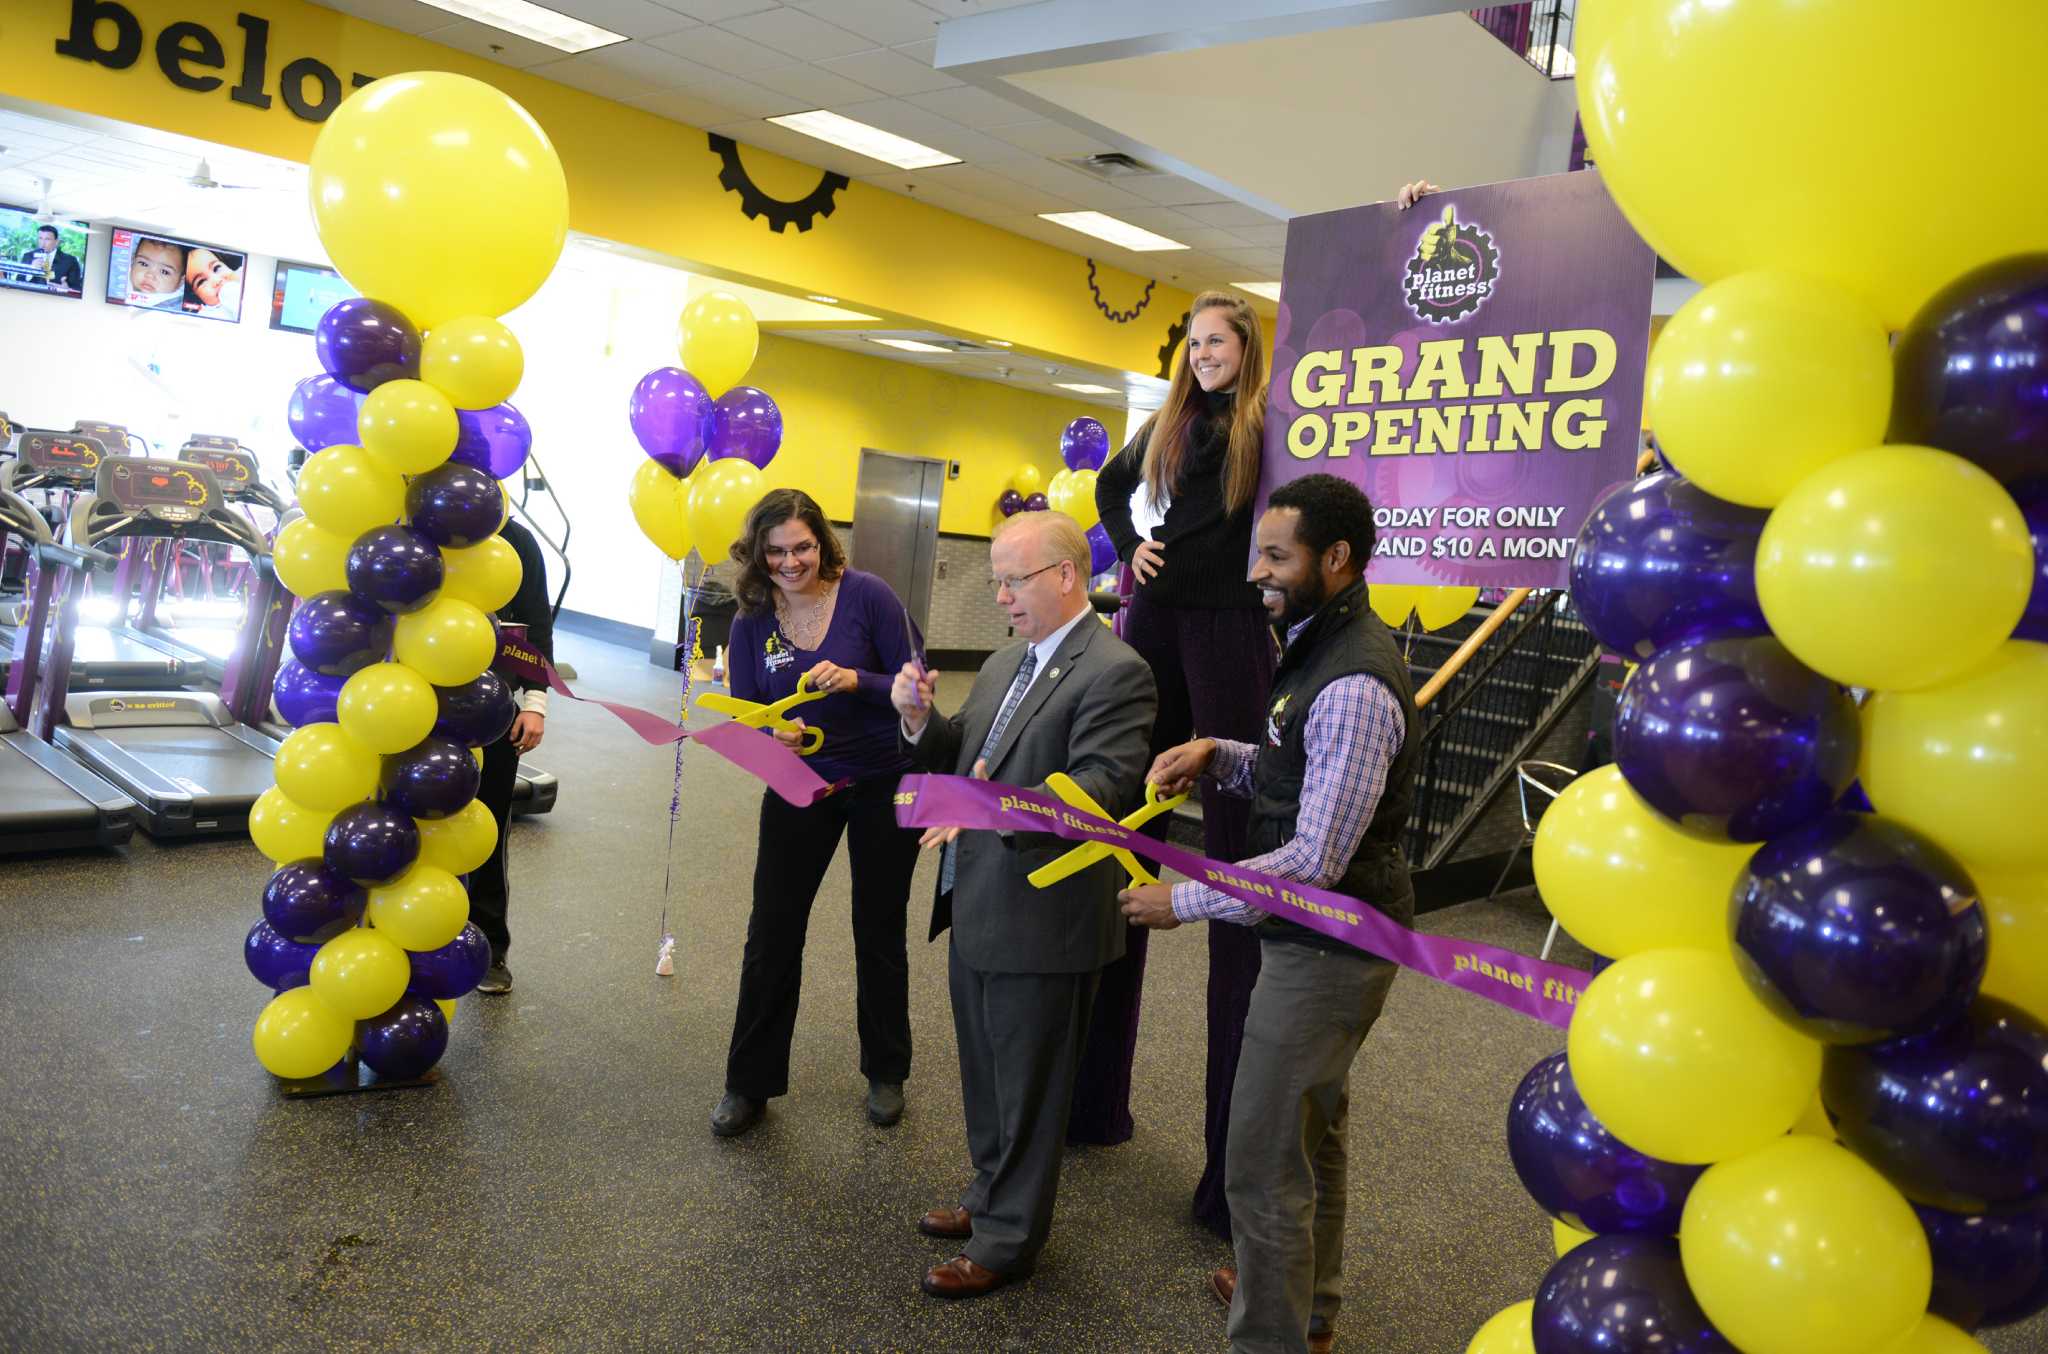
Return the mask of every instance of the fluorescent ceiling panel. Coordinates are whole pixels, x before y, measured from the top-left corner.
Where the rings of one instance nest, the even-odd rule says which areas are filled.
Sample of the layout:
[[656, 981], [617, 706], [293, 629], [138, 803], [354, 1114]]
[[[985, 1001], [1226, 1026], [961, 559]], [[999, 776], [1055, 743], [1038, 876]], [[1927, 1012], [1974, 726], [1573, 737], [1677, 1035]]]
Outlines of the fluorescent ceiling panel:
[[1074, 211], [1070, 212], [1039, 213], [1040, 218], [1136, 252], [1151, 252], [1187, 249], [1187, 245], [1097, 211]]
[[850, 118], [823, 109], [768, 118], [769, 122], [901, 169], [910, 170], [960, 163], [958, 157]]

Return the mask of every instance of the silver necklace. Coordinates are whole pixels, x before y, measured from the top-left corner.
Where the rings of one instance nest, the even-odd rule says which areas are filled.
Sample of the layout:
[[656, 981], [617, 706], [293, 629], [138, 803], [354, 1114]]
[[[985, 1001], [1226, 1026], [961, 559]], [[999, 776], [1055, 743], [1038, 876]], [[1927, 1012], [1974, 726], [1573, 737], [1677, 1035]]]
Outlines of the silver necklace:
[[814, 650], [823, 637], [826, 613], [836, 589], [836, 584], [821, 587], [817, 600], [811, 604], [808, 615], [799, 621], [795, 608], [787, 599], [787, 595], [778, 592], [777, 603], [783, 625], [790, 638], [801, 649]]

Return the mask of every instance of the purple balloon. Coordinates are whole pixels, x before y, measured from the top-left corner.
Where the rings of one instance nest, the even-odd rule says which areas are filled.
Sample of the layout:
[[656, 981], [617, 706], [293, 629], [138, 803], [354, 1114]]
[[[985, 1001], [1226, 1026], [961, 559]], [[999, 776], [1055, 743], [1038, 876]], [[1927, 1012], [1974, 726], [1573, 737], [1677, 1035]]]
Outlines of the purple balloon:
[[265, 886], [262, 903], [265, 921], [284, 938], [305, 943], [320, 943], [353, 925], [366, 904], [366, 893], [345, 877], [330, 870], [318, 859], [309, 858], [284, 865], [274, 872]]
[[1928, 1239], [1935, 1273], [1929, 1310], [1968, 1331], [2018, 1322], [2048, 1308], [2048, 1205], [2012, 1214], [1964, 1215], [1915, 1204], [1914, 1208]]
[[2013, 637], [2036, 642], [2048, 642], [2048, 477], [2010, 486], [2028, 526], [2035, 557], [2035, 577], [2029, 601]]
[[436, 950], [410, 953], [411, 977], [406, 991], [410, 995], [442, 1000], [453, 1000], [473, 990], [485, 975], [491, 961], [491, 947], [474, 922], [466, 924], [455, 940]]
[[394, 616], [420, 610], [436, 599], [444, 580], [445, 566], [438, 546], [425, 534], [409, 526], [389, 525], [370, 529], [357, 537], [346, 558], [346, 576], [351, 594]]
[[780, 409], [767, 394], [755, 387], [740, 385], [730, 389], [716, 401], [712, 417], [707, 456], [712, 460], [741, 459], [763, 469], [774, 457], [782, 441], [783, 427]]
[[445, 1051], [448, 1040], [448, 1027], [445, 1017], [431, 999], [407, 995], [384, 1013], [356, 1024], [356, 1044], [360, 1060], [379, 1076], [395, 1080], [411, 1080], [422, 1076], [436, 1064]]
[[1024, 501], [1023, 510], [1033, 512], [1049, 510], [1049, 501], [1044, 493], [1033, 493]]
[[1004, 517], [1012, 516], [1019, 512], [1024, 510], [1025, 502], [1024, 496], [1014, 489], [1006, 489], [998, 503], [999, 509]]
[[306, 668], [325, 675], [345, 678], [369, 664], [382, 661], [389, 651], [395, 619], [378, 606], [345, 590], [332, 590], [303, 600], [294, 613], [287, 629], [292, 655]]
[[1687, 1196], [1706, 1167], [1671, 1163], [1642, 1154], [1622, 1144], [1594, 1117], [1578, 1093], [1563, 1051], [1539, 1061], [1522, 1080], [1508, 1108], [1508, 1146], [1511, 1160], [1526, 1190], [1543, 1210], [1578, 1230], [1605, 1234], [1676, 1235]]
[[478, 411], [458, 410], [459, 439], [449, 460], [481, 470], [502, 481], [518, 472], [527, 460], [533, 441], [531, 428], [524, 416], [509, 403]]
[[1669, 1237], [1614, 1235], [1584, 1241], [1554, 1263], [1537, 1289], [1532, 1316], [1535, 1354], [1738, 1354], [1736, 1348], [1711, 1326], [1691, 1292], [1684, 1276], [1678, 1241]]
[[1861, 737], [1856, 707], [1845, 690], [1804, 666], [1774, 637], [1761, 636], [1707, 641], [1669, 647], [1642, 664], [1623, 691], [1614, 725], [1614, 757], [1629, 784], [1649, 805], [1692, 835], [1720, 841], [1761, 842], [1820, 816], [1838, 800], [1856, 776]]
[[1894, 348], [1895, 383], [1891, 426], [1885, 441], [1916, 443], [1948, 450], [1978, 464], [2000, 480], [2009, 482], [2048, 474], [2048, 252], [2016, 255], [1985, 265], [1955, 280], [1928, 300], [1908, 324]]
[[443, 548], [464, 548], [496, 534], [505, 519], [505, 495], [492, 475], [471, 465], [450, 462], [411, 479], [406, 496], [407, 515], [412, 528]]
[[430, 736], [412, 748], [384, 759], [381, 781], [383, 801], [416, 819], [439, 820], [459, 811], [476, 797], [481, 772], [466, 746], [449, 738]]
[[281, 934], [266, 920], [258, 920], [247, 934], [244, 946], [245, 963], [251, 974], [260, 982], [278, 992], [309, 984], [310, 967], [320, 948], [320, 944], [295, 941]]
[[334, 445], [356, 445], [359, 440], [357, 421], [363, 398], [327, 375], [304, 378], [294, 389], [288, 407], [288, 423], [294, 438], [310, 454]]
[[1988, 955], [1988, 928], [1975, 886], [1962, 866], [1932, 841], [1899, 824], [1869, 814], [1836, 812], [1768, 841], [1752, 858], [1735, 885], [1731, 904], [1736, 958], [1752, 990], [1774, 1013], [1814, 1040], [1838, 1044], [1862, 1044], [1930, 1030], [1961, 1016], [1977, 994]]
[[338, 695], [347, 678], [315, 672], [288, 656], [280, 666], [273, 684], [273, 697], [278, 710], [286, 721], [296, 727], [308, 724], [338, 722], [337, 705]]
[[2028, 1208], [2048, 1203], [2048, 1030], [2014, 1006], [1981, 995], [1965, 1017], [1931, 1034], [1875, 1045], [1827, 1048], [1823, 1058], [1822, 1097], [1841, 1141], [1881, 1171], [1911, 1201], [1954, 1212], [1977, 1213]]
[[1100, 575], [1115, 566], [1119, 557], [1106, 528], [1099, 522], [1088, 529], [1087, 536], [1091, 553], [1091, 575]]
[[1106, 428], [1095, 418], [1083, 416], [1072, 420], [1062, 431], [1060, 446], [1063, 461], [1070, 470], [1098, 470], [1106, 459], [1109, 451], [1109, 438]]
[[366, 394], [390, 379], [418, 379], [422, 346], [421, 334], [399, 309], [385, 302], [358, 297], [341, 300], [329, 308], [318, 321], [314, 338], [316, 355], [324, 370], [344, 387]]
[[650, 372], [637, 384], [629, 403], [629, 420], [634, 435], [647, 454], [677, 476], [687, 475], [704, 456], [711, 436], [715, 404], [701, 383], [681, 368], [663, 367]]
[[470, 682], [460, 686], [435, 688], [440, 710], [432, 733], [471, 748], [488, 746], [505, 737], [517, 715], [519, 708], [507, 682], [495, 672], [487, 670]]
[[419, 855], [421, 840], [415, 820], [387, 804], [367, 800], [344, 809], [333, 818], [324, 838], [323, 859], [327, 869], [367, 888], [390, 883], [409, 869]]
[[1722, 502], [1676, 475], [1660, 473], [1614, 487], [1598, 502], [1579, 533], [1571, 564], [1570, 594], [1583, 622], [1605, 647], [1639, 661], [1672, 644], [1722, 637], [1770, 633], [1755, 592], [1754, 552], [1769, 511]]

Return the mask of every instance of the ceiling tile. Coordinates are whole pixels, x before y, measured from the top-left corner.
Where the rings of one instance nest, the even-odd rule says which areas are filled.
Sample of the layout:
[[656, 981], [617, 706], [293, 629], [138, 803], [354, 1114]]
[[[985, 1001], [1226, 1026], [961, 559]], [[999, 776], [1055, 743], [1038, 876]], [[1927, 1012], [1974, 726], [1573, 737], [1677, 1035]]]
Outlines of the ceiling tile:
[[[648, 91], [679, 88], [690, 77], [703, 74], [705, 69], [647, 42], [637, 41], [600, 49], [568, 58], [578, 71], [593, 69], [612, 72], [625, 77]], [[547, 68], [539, 68], [535, 73], [547, 75]]]
[[957, 87], [909, 97], [906, 101], [964, 126], [980, 130], [1039, 120], [1038, 115], [987, 91], [973, 86], [962, 85]]
[[766, 45], [799, 60], [820, 61], [869, 49], [875, 45], [872, 41], [835, 26], [801, 10], [778, 8], [725, 21], [721, 24], [726, 30]]
[[722, 73], [743, 76], [789, 64], [791, 58], [787, 55], [715, 26], [696, 26], [651, 41], [651, 45]]
[[1265, 248], [1278, 248], [1285, 245], [1288, 227], [1283, 223], [1234, 227], [1232, 232], [1241, 239], [1255, 246]]
[[988, 162], [985, 167], [993, 172], [1043, 188], [1071, 201], [1101, 210], [1112, 211], [1123, 208], [1142, 208], [1150, 204], [1109, 183], [1079, 171], [1042, 158], [1024, 157]]
[[1046, 157], [1063, 158], [1108, 152], [1113, 148], [1092, 136], [1047, 119], [1039, 119], [989, 129], [989, 134], [1022, 150]]
[[695, 21], [650, 0], [548, 0], [548, 8], [631, 38], [647, 38], [671, 33], [692, 26]]
[[1214, 251], [1217, 256], [1231, 263], [1245, 267], [1279, 269], [1284, 257], [1284, 251], [1273, 249], [1241, 249], [1219, 248]]
[[[1122, 208], [1116, 214], [1119, 219], [1196, 247], [1201, 247], [1187, 236], [1208, 229], [1172, 208], [1145, 206]], [[1222, 244], [1233, 245], [1240, 243], [1235, 235], [1227, 232], [1218, 232]]]
[[412, 0], [315, 0], [324, 7], [403, 32], [421, 34], [446, 25], [449, 17], [447, 13]]
[[1226, 201], [1224, 195], [1214, 190], [1172, 174], [1133, 177], [1124, 184], [1130, 191], [1160, 205], [1180, 207], [1194, 204]]
[[1016, 208], [935, 182], [929, 172], [919, 170], [916, 192], [905, 192], [893, 183], [881, 182], [882, 175], [871, 182], [931, 206], [968, 218], [995, 224], [1015, 214]]
[[1039, 3], [1041, 0], [922, 0], [926, 7], [932, 10], [944, 19], [958, 18], [964, 15], [1015, 7], [1021, 5]]
[[630, 100], [631, 105], [660, 116], [701, 128], [732, 121], [740, 116], [739, 111], [686, 91], [672, 90]]
[[872, 50], [818, 63], [822, 68], [845, 76], [881, 93], [897, 97], [949, 88], [960, 82], [888, 47]]
[[713, 131], [749, 146], [755, 146], [796, 161], [856, 178], [865, 178], [888, 170], [899, 173], [883, 163], [777, 125], [756, 119], [743, 122], [713, 127]]
[[1274, 224], [1274, 218], [1256, 209], [1234, 202], [1186, 205], [1179, 208], [1187, 215], [1208, 225], [1231, 229]]
[[971, 162], [981, 162], [1015, 156], [1014, 149], [982, 133], [964, 128], [938, 115], [902, 100], [883, 99], [839, 106], [832, 111], [908, 138]]
[[752, 73], [750, 78], [755, 83], [797, 99], [808, 109], [862, 102], [874, 98], [876, 91], [818, 65], [796, 64]]
[[883, 45], [895, 45], [933, 38], [939, 18], [916, 0], [790, 0], [794, 7]]
[[735, 77], [727, 76], [703, 67], [693, 67], [692, 71], [676, 83], [682, 91], [730, 108], [747, 117], [761, 118], [799, 111], [805, 106], [801, 100]]
[[421, 35], [429, 41], [469, 53], [510, 67], [522, 69], [558, 59], [565, 54], [554, 48], [466, 19], [460, 19]]
[[1011, 210], [1032, 213], [1063, 210], [1073, 207], [1073, 200], [1061, 198], [1057, 193], [969, 164], [921, 171], [931, 182], [1008, 206]]
[[1192, 225], [1187, 227], [1181, 227], [1174, 237], [1198, 249], [1241, 248], [1245, 244], [1235, 233], [1221, 228], [1203, 225]]
[[659, 92], [668, 87], [667, 82], [624, 70], [615, 54], [632, 50], [630, 45], [624, 48], [607, 49], [569, 57], [529, 68], [531, 74], [616, 101], [627, 101]]
[[703, 22], [715, 23], [741, 16], [776, 8], [779, 0], [660, 0], [662, 6]]

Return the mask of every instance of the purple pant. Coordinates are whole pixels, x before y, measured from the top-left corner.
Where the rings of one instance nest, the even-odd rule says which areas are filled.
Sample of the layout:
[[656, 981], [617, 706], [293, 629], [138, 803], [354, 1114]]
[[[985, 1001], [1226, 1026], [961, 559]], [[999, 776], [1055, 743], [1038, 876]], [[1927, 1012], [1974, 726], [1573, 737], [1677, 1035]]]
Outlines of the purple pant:
[[[1150, 605], [1142, 588], [1132, 600], [1122, 636], [1149, 662], [1158, 685], [1159, 709], [1152, 740], [1152, 755], [1199, 735], [1254, 742], [1259, 737], [1277, 654], [1272, 630], [1263, 610], [1196, 610]], [[1223, 1174], [1230, 1101], [1251, 991], [1259, 972], [1260, 946], [1249, 928], [1217, 923], [1209, 927], [1208, 1050], [1205, 1125], [1207, 1162], [1193, 1202], [1196, 1218], [1227, 1239], [1231, 1235]], [[1126, 956], [1103, 970], [1067, 1133], [1070, 1142], [1109, 1145], [1128, 1141], [1134, 1130], [1129, 1101], [1148, 931], [1132, 926]], [[1223, 796], [1211, 788], [1203, 800], [1204, 855], [1234, 861], [1243, 857], [1250, 801]], [[1163, 838], [1165, 819], [1146, 829]]]

